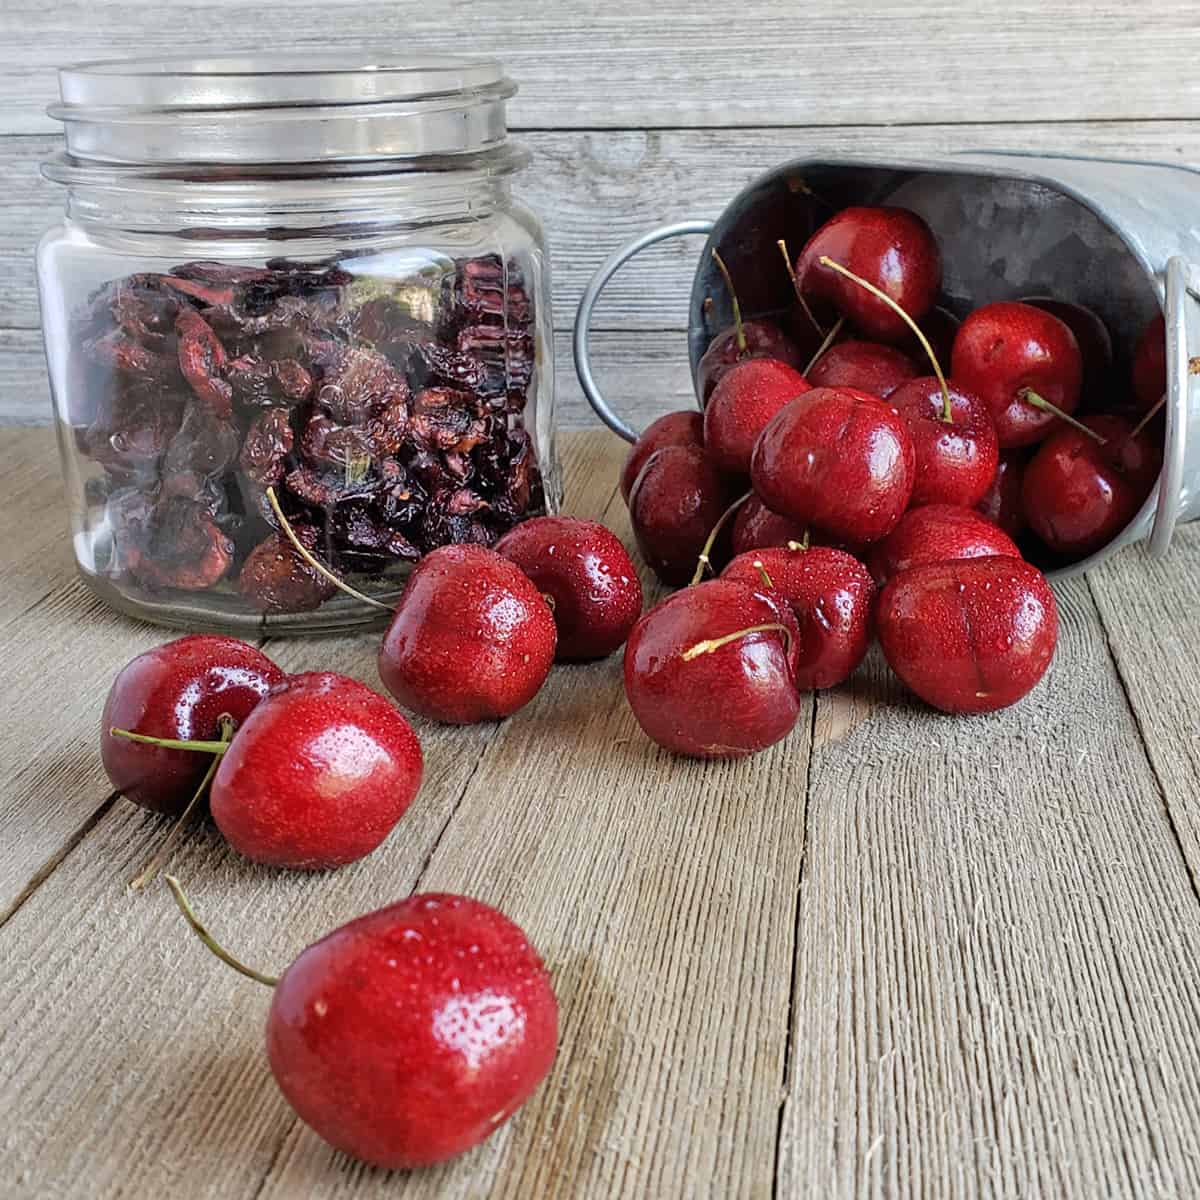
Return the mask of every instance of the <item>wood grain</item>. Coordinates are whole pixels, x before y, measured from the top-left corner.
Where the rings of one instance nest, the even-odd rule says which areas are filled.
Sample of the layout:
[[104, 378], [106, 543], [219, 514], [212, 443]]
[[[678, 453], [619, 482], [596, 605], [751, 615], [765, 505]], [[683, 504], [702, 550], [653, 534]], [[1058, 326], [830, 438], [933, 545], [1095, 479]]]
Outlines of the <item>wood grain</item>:
[[522, 86], [511, 113], [515, 124], [540, 128], [929, 122], [1194, 117], [1200, 93], [1193, 67], [1200, 45], [1193, 6], [1181, 0], [1165, 0], [1150, 11], [1114, 1], [996, 6], [980, 0], [875, 0], [870, 5], [846, 6], [838, 0], [811, 0], [800, 12], [775, 0], [746, 0], [732, 20], [716, 24], [686, 0], [668, 0], [652, 8], [627, 4], [599, 8], [585, 0], [517, 5], [499, 0], [475, 0], [467, 22], [452, 0], [374, 4], [361, 0], [288, 0], [264, 23], [261, 8], [244, 0], [215, 0], [202, 6], [164, 5], [142, 0], [59, 1], [9, 0], [0, 11], [0, 131], [35, 132], [50, 126], [41, 109], [55, 96], [54, 68], [66, 62], [101, 57], [281, 49], [280, 27], [288, 31], [282, 46], [319, 57], [339, 48], [373, 47], [385, 57], [433, 51], [497, 55]]
[[[848, 692], [818, 700], [804, 874], [799, 913], [791, 1067], [780, 1149], [780, 1196], [1185, 1196], [1200, 1188], [1200, 1007], [1192, 976], [1200, 951], [1200, 910], [1085, 582], [1073, 580], [1059, 589], [1063, 632], [1048, 678], [1027, 701], [999, 715], [967, 720], [946, 718], [912, 706], [876, 658]], [[1137, 555], [1123, 555], [1110, 574], [1131, 580], [1141, 569]], [[1157, 677], [1158, 659], [1141, 655], [1137, 668], [1147, 682]], [[1186, 587], [1186, 563], [1174, 563], [1174, 588]]]

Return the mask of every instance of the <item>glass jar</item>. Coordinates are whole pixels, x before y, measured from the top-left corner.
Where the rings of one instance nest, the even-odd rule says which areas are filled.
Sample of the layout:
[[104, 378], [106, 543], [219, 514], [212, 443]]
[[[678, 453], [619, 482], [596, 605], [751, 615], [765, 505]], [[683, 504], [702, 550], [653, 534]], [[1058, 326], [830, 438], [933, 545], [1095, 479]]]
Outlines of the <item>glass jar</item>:
[[43, 165], [45, 175], [67, 186], [66, 218], [38, 246], [38, 273], [46, 350], [79, 569], [89, 587], [122, 612], [167, 625], [247, 632], [330, 630], [381, 620], [381, 610], [337, 590], [294, 546], [288, 528], [312, 559], [366, 594], [388, 603], [419, 555], [448, 542], [491, 543], [516, 521], [557, 507], [560, 491], [553, 427], [553, 349], [548, 268], [541, 226], [511, 195], [509, 178], [529, 157], [506, 139], [505, 102], [516, 90], [496, 62], [437, 57], [399, 64], [272, 57], [93, 63], [60, 72], [62, 102], [49, 110], [66, 124], [66, 152]]

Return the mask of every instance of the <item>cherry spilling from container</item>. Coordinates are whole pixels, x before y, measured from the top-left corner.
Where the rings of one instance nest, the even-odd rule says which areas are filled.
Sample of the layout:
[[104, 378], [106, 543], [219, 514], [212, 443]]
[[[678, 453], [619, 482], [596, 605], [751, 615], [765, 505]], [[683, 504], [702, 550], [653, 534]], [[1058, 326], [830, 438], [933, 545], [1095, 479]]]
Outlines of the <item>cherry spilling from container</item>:
[[748, 476], [754, 445], [769, 420], [790, 401], [810, 390], [810, 384], [800, 372], [777, 360], [757, 357], [735, 365], [724, 375], [711, 394], [704, 415], [704, 445], [706, 453], [718, 469], [731, 475]]
[[297, 1115], [328, 1144], [368, 1164], [395, 1169], [425, 1166], [453, 1158], [485, 1140], [521, 1107], [548, 1073], [557, 1053], [558, 1007], [547, 968], [520, 928], [497, 909], [462, 895], [417, 894], [346, 923], [302, 951], [277, 981], [244, 965], [222, 948], [200, 923], [175, 880], [168, 878], [182, 911], [210, 950], [239, 972], [274, 989], [266, 1026], [266, 1054], [276, 1084]]
[[378, 663], [381, 680], [401, 705], [432, 719], [455, 725], [509, 717], [535, 696], [550, 671], [556, 651], [556, 628], [551, 608], [537, 588], [515, 564], [494, 551], [478, 546], [453, 544], [428, 553], [411, 573], [380, 648]]
[[918, 370], [909, 355], [893, 346], [850, 339], [830, 346], [807, 372], [806, 378], [812, 387], [849, 387], [887, 400], [901, 386], [918, 375]]
[[759, 358], [768, 358], [785, 364], [798, 371], [802, 369], [805, 359], [802, 351], [795, 341], [772, 322], [765, 320], [748, 320], [740, 322], [744, 344], [740, 342], [736, 325], [726, 328], [713, 337], [698, 364], [696, 380], [702, 399], [706, 404], [714, 389], [728, 371], [739, 362]]
[[574, 517], [536, 517], [517, 526], [498, 542], [495, 551], [514, 563], [527, 575], [539, 592], [551, 602], [557, 634], [557, 660], [576, 661], [604, 658], [623, 645], [642, 611], [643, 595], [637, 571], [622, 543], [610, 530], [596, 522]]
[[742, 757], [772, 745], [791, 731], [800, 710], [795, 677], [800, 632], [786, 603], [737, 581], [718, 579], [699, 583], [672, 594], [643, 616], [629, 637], [624, 656], [625, 691], [637, 721], [652, 740], [673, 752], [700, 758]]
[[769, 509], [757, 495], [751, 494], [738, 509], [732, 528], [732, 552], [736, 556], [755, 549], [777, 546], [786, 546], [791, 542], [804, 542], [807, 532], [806, 527]]
[[931, 504], [909, 510], [889, 536], [871, 548], [869, 563], [876, 582], [881, 586], [894, 576], [917, 565], [980, 557], [1004, 556], [1021, 558], [1020, 549], [1005, 532], [973, 509], [951, 504]]
[[1101, 317], [1092, 309], [1084, 305], [1047, 296], [1024, 297], [1022, 302], [1044, 310], [1059, 318], [1071, 330], [1079, 347], [1082, 365], [1082, 395], [1087, 403], [1094, 404], [1100, 399], [1109, 401], [1113, 388], [1114, 350], [1111, 334]]
[[622, 497], [628, 504], [634, 483], [646, 461], [655, 451], [673, 445], [702, 447], [704, 438], [704, 418], [701, 412], [693, 410], [682, 410], [668, 413], [656, 419], [648, 426], [632, 445], [625, 460], [620, 479], [620, 489]]

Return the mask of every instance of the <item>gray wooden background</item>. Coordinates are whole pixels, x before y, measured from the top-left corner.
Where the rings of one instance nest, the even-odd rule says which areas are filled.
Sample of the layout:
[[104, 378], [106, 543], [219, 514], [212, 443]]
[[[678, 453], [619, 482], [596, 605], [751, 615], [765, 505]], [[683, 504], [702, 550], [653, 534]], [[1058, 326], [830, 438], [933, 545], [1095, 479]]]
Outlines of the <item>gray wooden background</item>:
[[[58, 147], [57, 127], [42, 111], [56, 93], [55, 66], [92, 57], [282, 48], [376, 46], [381, 56], [436, 50], [497, 55], [522, 87], [511, 109], [512, 125], [535, 156], [518, 189], [546, 221], [553, 260], [561, 421], [568, 428], [591, 423], [570, 366], [569, 332], [577, 299], [594, 267], [623, 239], [665, 220], [714, 216], [754, 174], [782, 160], [811, 152], [921, 154], [973, 147], [1043, 149], [1200, 162], [1200, 5], [1173, 0], [1158, 3], [1015, 0], [877, 0], [873, 2], [748, 0], [722, 7], [695, 3], [575, 0], [365, 3], [358, 0], [213, 0], [203, 5], [144, 0], [0, 0], [0, 421], [34, 423], [49, 419], [32, 264], [33, 247], [62, 204], [59, 188], [40, 179], [37, 164]], [[650, 252], [615, 280], [596, 315], [598, 373], [618, 404], [641, 417], [686, 402], [685, 302], [700, 243], [692, 238]]]

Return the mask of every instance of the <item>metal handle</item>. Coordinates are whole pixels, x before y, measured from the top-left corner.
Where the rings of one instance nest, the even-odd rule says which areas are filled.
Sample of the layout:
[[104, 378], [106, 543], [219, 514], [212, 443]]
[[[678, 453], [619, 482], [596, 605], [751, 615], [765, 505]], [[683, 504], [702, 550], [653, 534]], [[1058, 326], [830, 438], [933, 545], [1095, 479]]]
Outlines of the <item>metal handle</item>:
[[1186, 313], [1190, 287], [1196, 286], [1191, 280], [1191, 269], [1186, 259], [1176, 256], [1168, 260], [1166, 274], [1165, 334], [1165, 357], [1167, 373], [1165, 448], [1156, 509], [1149, 545], [1149, 553], [1156, 559], [1166, 554], [1182, 507], [1188, 421], [1189, 359]]
[[661, 227], [642, 235], [616, 251], [604, 262], [591, 279], [580, 301], [574, 326], [573, 347], [574, 363], [581, 387], [592, 408], [608, 428], [629, 442], [634, 442], [639, 434], [613, 411], [601, 393], [592, 373], [589, 348], [590, 326], [594, 308], [603, 289], [619, 268], [644, 249], [673, 237], [688, 235], [709, 235], [713, 228], [713, 222], [694, 220]]

